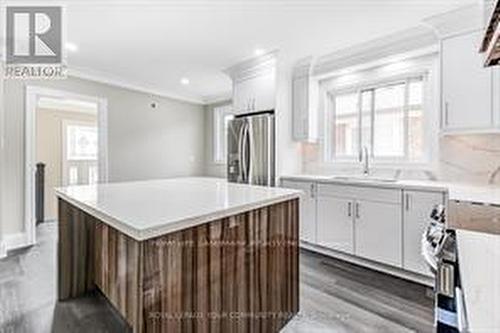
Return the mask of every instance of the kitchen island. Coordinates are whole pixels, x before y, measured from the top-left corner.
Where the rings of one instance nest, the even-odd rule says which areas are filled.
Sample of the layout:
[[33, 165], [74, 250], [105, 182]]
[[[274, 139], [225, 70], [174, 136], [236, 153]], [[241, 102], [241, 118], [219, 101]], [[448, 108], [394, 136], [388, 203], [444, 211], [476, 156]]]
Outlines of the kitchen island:
[[79, 296], [96, 288], [103, 294], [136, 332], [278, 332], [298, 310], [299, 267], [298, 258], [299, 191], [235, 184], [213, 178], [178, 178], [174, 179], [65, 187], [56, 191], [59, 201], [58, 279], [58, 297], [60, 301]]

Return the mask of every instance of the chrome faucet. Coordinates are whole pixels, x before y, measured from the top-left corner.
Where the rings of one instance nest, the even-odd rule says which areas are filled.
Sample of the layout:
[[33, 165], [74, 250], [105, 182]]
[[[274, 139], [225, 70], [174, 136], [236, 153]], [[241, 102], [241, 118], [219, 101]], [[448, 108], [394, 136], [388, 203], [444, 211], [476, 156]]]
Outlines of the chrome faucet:
[[368, 177], [370, 169], [369, 168], [369, 155], [367, 146], [363, 146], [362, 150], [360, 150], [359, 161], [362, 162], [363, 162], [363, 175]]

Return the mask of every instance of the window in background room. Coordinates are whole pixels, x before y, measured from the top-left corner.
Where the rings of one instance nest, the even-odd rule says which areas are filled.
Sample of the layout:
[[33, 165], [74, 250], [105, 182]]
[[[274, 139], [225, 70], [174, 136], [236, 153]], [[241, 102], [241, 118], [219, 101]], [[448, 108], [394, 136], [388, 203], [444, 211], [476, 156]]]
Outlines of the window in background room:
[[67, 131], [67, 144], [66, 142], [68, 160], [97, 160], [97, 149], [98, 145], [97, 140], [97, 128], [98, 127], [94, 126], [69, 125], [66, 127]]
[[87, 184], [93, 184], [98, 182], [98, 169], [97, 165], [98, 157], [98, 130], [95, 123], [79, 121], [63, 121], [63, 148], [62, 171], [62, 183], [65, 187], [66, 185]]
[[424, 159], [423, 144], [423, 77], [415, 77], [399, 81], [380, 84], [375, 86], [357, 89], [347, 93], [337, 94], [334, 99], [332, 114], [333, 125], [329, 129], [334, 132], [329, 134], [330, 140], [326, 147], [331, 160], [355, 160], [362, 147], [366, 146], [374, 160], [389, 162], [420, 162]]
[[214, 150], [213, 159], [214, 163], [225, 163], [227, 158], [227, 134], [229, 122], [233, 117], [232, 109], [231, 105], [226, 105], [222, 106], [213, 108], [213, 142]]

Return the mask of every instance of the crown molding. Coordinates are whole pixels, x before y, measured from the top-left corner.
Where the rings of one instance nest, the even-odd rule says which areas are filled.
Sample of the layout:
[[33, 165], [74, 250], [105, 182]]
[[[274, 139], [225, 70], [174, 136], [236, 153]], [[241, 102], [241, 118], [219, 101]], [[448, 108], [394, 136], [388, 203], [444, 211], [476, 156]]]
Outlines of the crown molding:
[[260, 56], [248, 59], [231, 66], [223, 71], [225, 73], [235, 82], [239, 82], [273, 71], [276, 67], [278, 51], [275, 50]]
[[301, 77], [307, 77], [311, 75], [313, 67], [314, 67], [314, 57], [312, 56], [307, 56], [309, 57], [302, 58], [295, 62], [293, 66], [292, 73], [292, 77], [296, 78]]
[[159, 90], [140, 83], [136, 83], [126, 79], [102, 72], [79, 67], [68, 67], [68, 75], [74, 77], [122, 88], [166, 98], [173, 99], [178, 101], [201, 105], [207, 104], [202, 97], [188, 97], [166, 91]]
[[479, 1], [478, 3], [460, 7], [454, 10], [441, 14], [432, 16], [423, 20], [422, 23], [434, 30], [439, 39], [441, 39], [457, 35], [482, 29], [484, 25], [484, 7]]
[[213, 95], [205, 96], [203, 97], [204, 105], [208, 105], [220, 103], [225, 102], [230, 102], [232, 99], [232, 91], [229, 91], [224, 93]]
[[315, 62], [312, 75], [317, 76], [322, 76], [348, 68], [358, 66], [362, 64], [373, 62], [373, 59], [383, 59], [393, 57], [399, 54], [403, 54], [417, 50], [432, 47], [437, 47], [438, 43], [438, 39], [434, 31], [429, 27], [423, 25], [404, 30], [348, 48], [318, 58]]

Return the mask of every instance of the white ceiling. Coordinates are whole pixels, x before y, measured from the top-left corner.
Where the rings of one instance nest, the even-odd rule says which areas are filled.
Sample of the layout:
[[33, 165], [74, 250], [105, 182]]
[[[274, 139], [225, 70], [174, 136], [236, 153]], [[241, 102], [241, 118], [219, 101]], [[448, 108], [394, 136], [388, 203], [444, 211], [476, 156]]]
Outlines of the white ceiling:
[[[308, 55], [320, 55], [418, 25], [424, 18], [451, 10], [479, 0], [256, 0], [252, 1], [236, 0], [131, 1], [91, 0], [68, 0], [67, 5], [67, 40], [78, 45], [78, 51], [68, 55], [68, 65], [95, 76], [102, 76], [163, 94], [200, 102], [207, 101], [218, 95], [227, 95], [231, 88], [230, 80], [220, 70], [253, 56], [254, 49], [280, 50], [280, 55], [287, 63]], [[179, 84], [182, 77], [189, 77], [190, 83], [187, 87]], [[61, 0], [53, 0], [54, 4], [60, 4]], [[44, 5], [49, 4], [52, 0], [45, 0]]]

